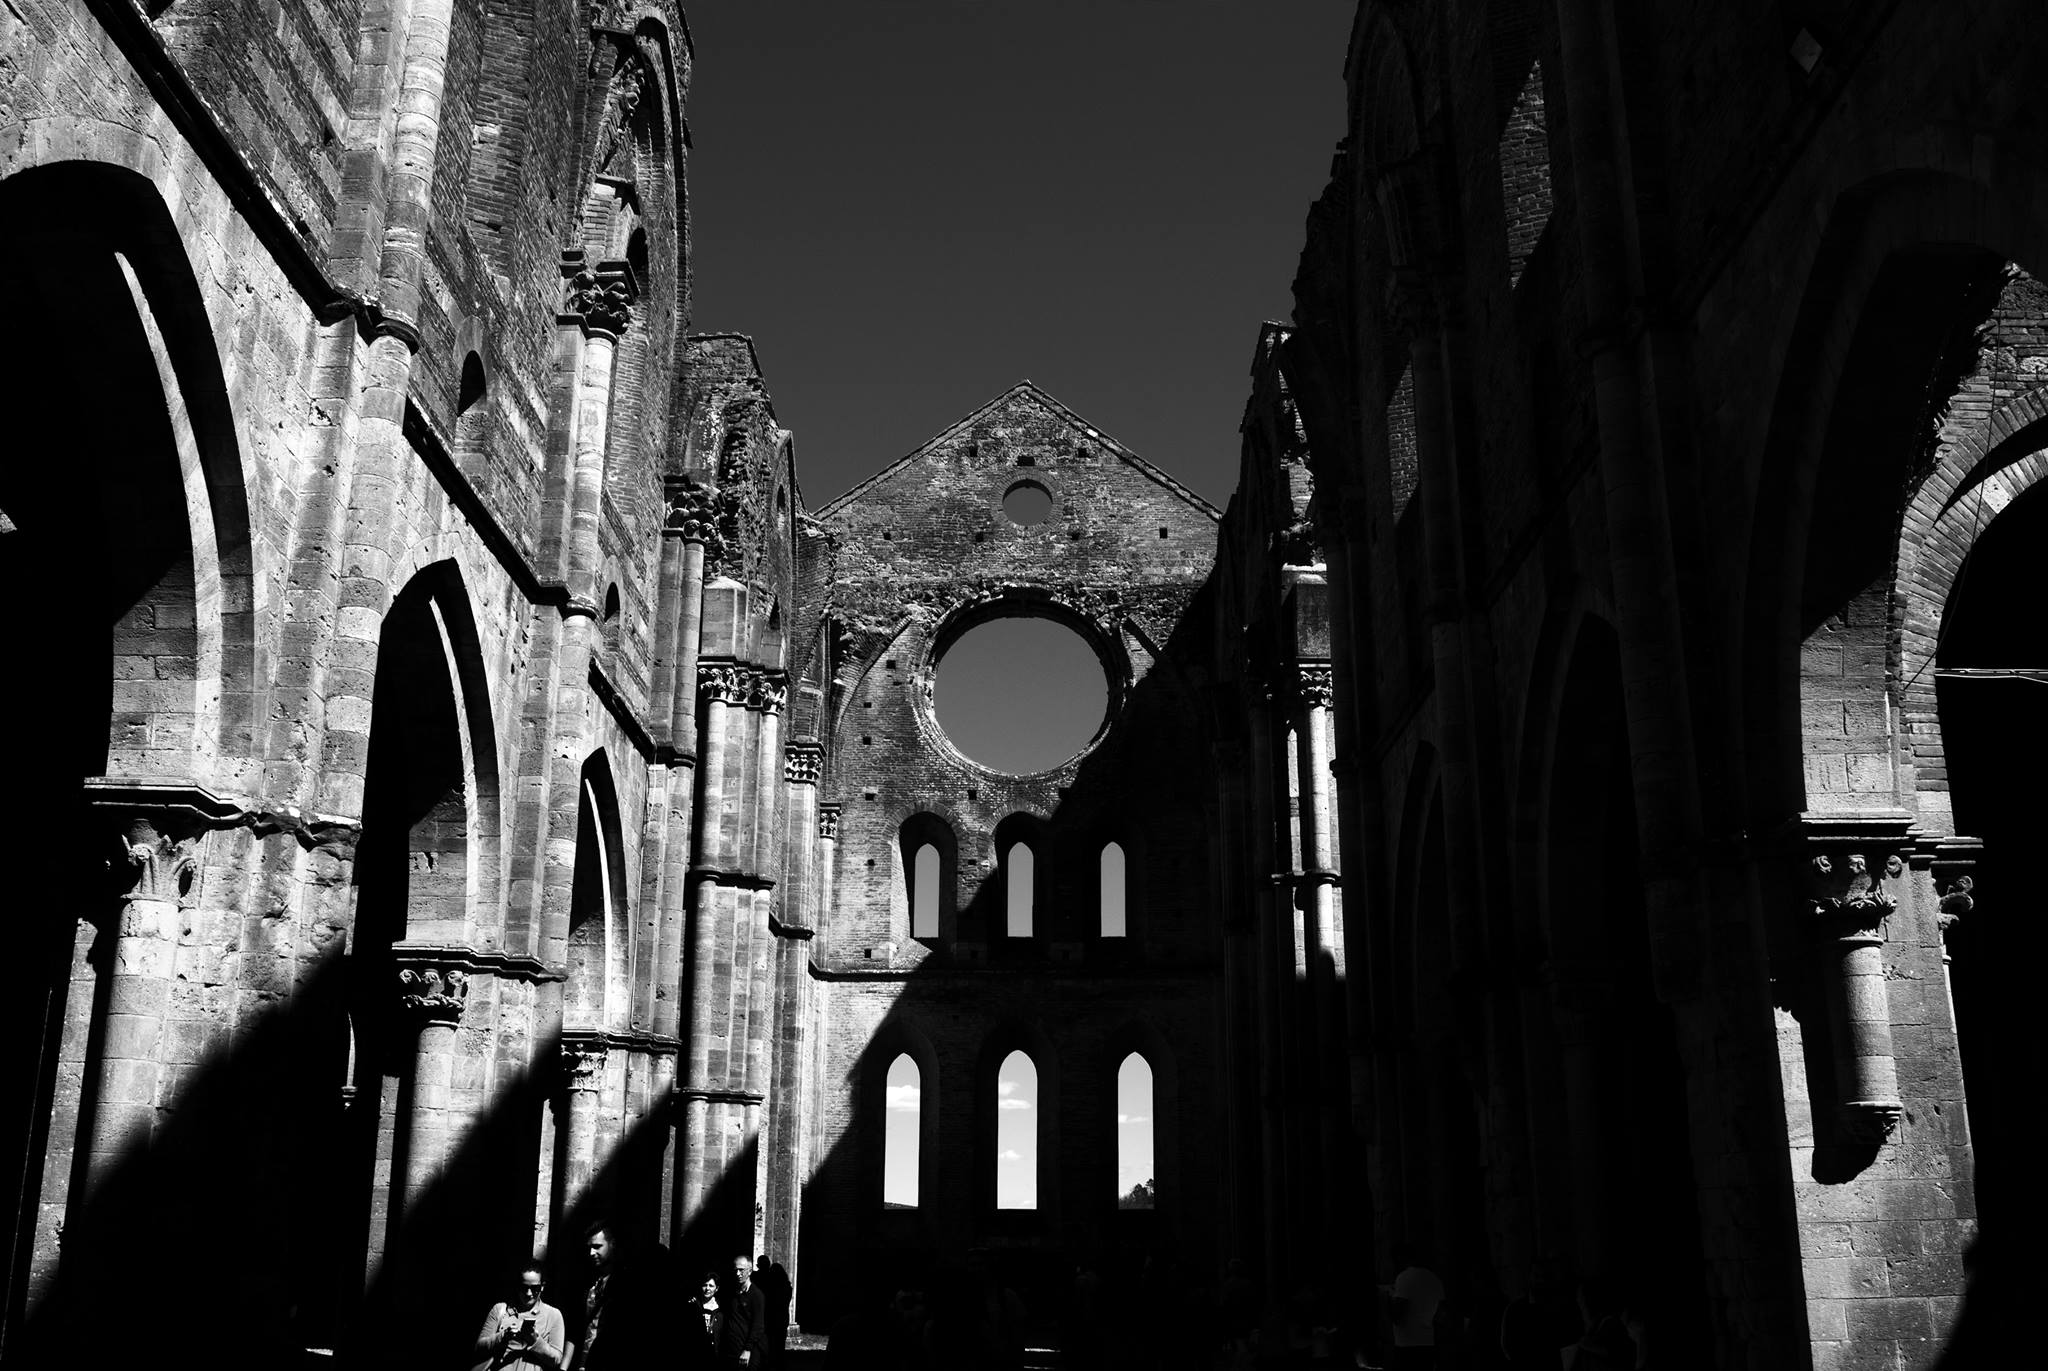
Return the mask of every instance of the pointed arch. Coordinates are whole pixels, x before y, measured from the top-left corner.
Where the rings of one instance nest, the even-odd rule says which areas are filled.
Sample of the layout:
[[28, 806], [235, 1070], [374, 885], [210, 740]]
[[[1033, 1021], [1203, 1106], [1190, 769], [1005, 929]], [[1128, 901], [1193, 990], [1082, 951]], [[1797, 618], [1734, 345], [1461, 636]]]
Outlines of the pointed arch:
[[[928, 1209], [938, 1195], [939, 1133], [945, 1114], [944, 1082], [937, 1053], [927, 1035], [908, 1018], [894, 1017], [879, 1029], [862, 1055], [855, 1098], [859, 1124], [855, 1132], [862, 1141], [864, 1183], [861, 1191], [873, 1207]], [[892, 1202], [892, 1184], [903, 1187], [903, 1173], [891, 1173], [892, 1148], [909, 1147], [915, 1158], [907, 1189], [915, 1197], [912, 1203]], [[908, 1063], [917, 1076], [914, 1102], [903, 1095], [901, 1082], [895, 1079], [899, 1063]], [[914, 1135], [904, 1137], [905, 1116], [915, 1104]]]
[[[1095, 1072], [1098, 1082], [1094, 1089], [1105, 1119], [1113, 1121], [1098, 1149], [1101, 1160], [1092, 1170], [1090, 1208], [1112, 1205], [1121, 1211], [1132, 1208], [1123, 1203], [1132, 1187], [1125, 1183], [1126, 1144], [1142, 1129], [1151, 1166], [1147, 1177], [1152, 1183], [1152, 1210], [1168, 1229], [1177, 1227], [1189, 1201], [1182, 1184], [1180, 1115], [1181, 1091], [1176, 1054], [1164, 1035], [1150, 1019], [1135, 1018], [1120, 1025], [1106, 1038]], [[1149, 1116], [1142, 1124], [1126, 1119], [1125, 1069], [1133, 1062], [1141, 1062], [1148, 1076]]]
[[[1014, 1020], [998, 1025], [985, 1040], [977, 1060], [974, 1085], [974, 1160], [979, 1208], [988, 1213], [1035, 1214], [1037, 1223], [1056, 1223], [1061, 1203], [1060, 1166], [1061, 1145], [1060, 1062], [1052, 1041], [1038, 1024]], [[1006, 1112], [1003, 1100], [1016, 1100], [1028, 1077], [1012, 1061], [1013, 1056], [1028, 1064], [1031, 1127], [1028, 1136], [1035, 1149], [1028, 1177], [1030, 1204], [1021, 1204], [1019, 1190], [1004, 1191], [999, 1154], [1009, 1142], [1018, 1151], [1015, 1124], [1007, 1133], [999, 1121], [1005, 1112], [1015, 1116], [1025, 1112], [1012, 1105]], [[1007, 1063], [1013, 1092], [1006, 1097], [1002, 1091]]]
[[899, 907], [899, 916], [892, 921], [901, 936], [925, 942], [954, 937], [957, 920], [957, 885], [958, 841], [954, 827], [938, 814], [922, 810], [906, 819], [899, 825], [893, 903]]
[[600, 748], [587, 758], [579, 774], [577, 831], [570, 906], [564, 994], [564, 1026], [571, 1029], [626, 1029], [630, 1019], [633, 948], [629, 933], [628, 882], [618, 801], [608, 754]]

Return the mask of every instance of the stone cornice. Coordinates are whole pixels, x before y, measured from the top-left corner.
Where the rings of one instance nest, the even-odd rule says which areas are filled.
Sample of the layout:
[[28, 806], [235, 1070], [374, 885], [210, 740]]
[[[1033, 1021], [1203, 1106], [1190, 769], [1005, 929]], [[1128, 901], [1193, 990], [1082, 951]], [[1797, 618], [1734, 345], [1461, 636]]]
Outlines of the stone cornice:
[[433, 944], [418, 942], [401, 942], [391, 948], [391, 958], [400, 967], [429, 967], [458, 970], [469, 976], [483, 976], [529, 983], [544, 983], [564, 980], [564, 974], [550, 969], [539, 959], [523, 954], [484, 951], [462, 944]]

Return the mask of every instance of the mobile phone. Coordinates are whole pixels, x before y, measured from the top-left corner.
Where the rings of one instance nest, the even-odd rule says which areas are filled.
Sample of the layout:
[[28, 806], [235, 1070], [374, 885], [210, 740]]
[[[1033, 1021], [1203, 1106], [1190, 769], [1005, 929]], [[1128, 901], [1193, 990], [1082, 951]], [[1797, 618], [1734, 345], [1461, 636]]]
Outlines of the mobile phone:
[[535, 1336], [536, 1322], [535, 1318], [529, 1316], [521, 1319], [517, 1334], [518, 1339], [525, 1342], [532, 1342]]

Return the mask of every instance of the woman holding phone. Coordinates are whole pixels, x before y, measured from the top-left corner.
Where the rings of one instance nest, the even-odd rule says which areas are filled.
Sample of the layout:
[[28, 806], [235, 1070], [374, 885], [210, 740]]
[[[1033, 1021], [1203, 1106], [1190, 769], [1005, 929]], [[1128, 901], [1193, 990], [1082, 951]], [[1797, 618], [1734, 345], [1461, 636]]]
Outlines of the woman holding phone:
[[519, 1272], [519, 1286], [515, 1299], [493, 1305], [477, 1338], [475, 1371], [504, 1371], [508, 1368], [532, 1367], [555, 1371], [563, 1362], [566, 1328], [561, 1311], [542, 1301], [546, 1279], [537, 1265], [528, 1265]]

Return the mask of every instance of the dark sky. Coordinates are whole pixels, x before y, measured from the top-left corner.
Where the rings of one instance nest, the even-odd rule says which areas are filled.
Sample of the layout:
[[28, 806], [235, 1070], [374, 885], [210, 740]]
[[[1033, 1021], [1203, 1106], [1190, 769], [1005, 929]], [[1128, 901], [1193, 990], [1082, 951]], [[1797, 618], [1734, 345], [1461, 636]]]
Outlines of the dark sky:
[[1322, 188], [1343, 123], [1342, 69], [1354, 0], [693, 0], [685, 6], [697, 57], [690, 99], [696, 331], [740, 331], [754, 337], [781, 423], [794, 431], [804, 500], [813, 510], [1015, 382], [1030, 377], [1101, 428], [1222, 505], [1236, 481], [1237, 433], [1259, 321], [1287, 317], [1307, 209]]

